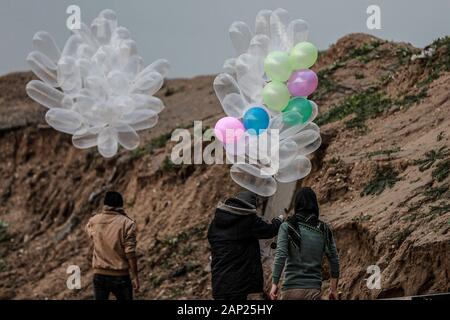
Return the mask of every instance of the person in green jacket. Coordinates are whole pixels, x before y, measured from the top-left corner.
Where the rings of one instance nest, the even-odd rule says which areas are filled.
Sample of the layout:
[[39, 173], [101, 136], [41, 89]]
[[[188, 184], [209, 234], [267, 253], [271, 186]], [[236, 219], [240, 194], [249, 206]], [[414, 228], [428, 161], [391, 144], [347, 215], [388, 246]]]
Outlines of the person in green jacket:
[[275, 300], [278, 298], [280, 278], [284, 268], [284, 279], [281, 291], [281, 300], [317, 300], [321, 299], [323, 256], [327, 256], [330, 265], [331, 281], [329, 299], [337, 299], [337, 288], [340, 271], [338, 255], [335, 242], [331, 231], [327, 224], [319, 220], [319, 209], [315, 192], [310, 188], [300, 188], [295, 197], [295, 213], [282, 224], [279, 230], [272, 279], [272, 286], [270, 294], [271, 299]]

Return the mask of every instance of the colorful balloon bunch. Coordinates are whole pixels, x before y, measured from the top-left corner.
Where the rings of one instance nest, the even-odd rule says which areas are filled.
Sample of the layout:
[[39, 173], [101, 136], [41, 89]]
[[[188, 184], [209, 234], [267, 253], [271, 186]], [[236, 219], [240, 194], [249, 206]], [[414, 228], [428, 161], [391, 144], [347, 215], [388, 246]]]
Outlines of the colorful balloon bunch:
[[48, 124], [59, 131], [73, 135], [72, 140], [74, 146], [83, 149], [97, 146], [99, 153], [106, 158], [114, 156], [118, 150], [118, 144], [129, 150], [137, 148], [139, 141], [138, 131], [151, 128], [157, 124], [159, 112], [163, 110], [164, 106], [161, 100], [153, 96], [162, 86], [170, 67], [168, 61], [161, 59], [144, 68], [143, 58], [138, 55], [136, 43], [131, 38], [130, 32], [125, 28], [118, 25], [116, 14], [110, 10], [103, 10], [89, 27], [83, 23], [79, 29], [74, 29], [61, 52], [49, 33], [41, 31], [36, 33], [33, 39], [34, 51], [29, 54], [27, 60], [32, 70], [41, 80], [33, 80], [27, 84], [26, 91], [31, 98], [49, 109], [45, 117]]
[[[225, 73], [219, 74], [214, 81], [215, 92], [227, 116], [219, 120], [215, 127], [215, 136], [224, 146], [228, 159], [232, 160], [231, 177], [239, 185], [263, 196], [273, 195], [276, 191], [278, 182], [289, 183], [303, 178], [311, 172], [311, 164], [307, 156], [319, 148], [321, 140], [319, 127], [312, 122], [318, 114], [318, 106], [308, 98], [318, 87], [318, 76], [310, 69], [317, 60], [318, 50], [314, 45], [307, 41], [308, 29], [307, 23], [301, 19], [290, 21], [286, 10], [278, 9], [274, 11], [262, 10], [257, 14], [254, 34], [246, 23], [240, 22], [233, 23], [229, 30], [231, 40], [236, 51], [237, 57], [225, 61], [224, 66]], [[267, 139], [267, 135], [271, 135], [271, 128], [279, 131], [279, 142], [276, 149], [279, 158], [255, 159], [250, 146], [260, 146], [255, 140]], [[277, 167], [269, 165], [276, 160], [280, 163]], [[246, 146], [240, 149], [235, 146], [241, 143]]]

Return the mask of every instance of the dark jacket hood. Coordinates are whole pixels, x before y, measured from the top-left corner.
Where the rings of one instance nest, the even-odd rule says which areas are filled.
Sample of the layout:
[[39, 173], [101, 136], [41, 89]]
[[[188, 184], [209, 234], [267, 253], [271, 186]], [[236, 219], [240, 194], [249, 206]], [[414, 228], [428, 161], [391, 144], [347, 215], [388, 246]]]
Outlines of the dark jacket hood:
[[219, 202], [216, 209], [215, 219], [217, 226], [227, 226], [235, 224], [239, 220], [241, 220], [243, 216], [249, 216], [247, 215], [257, 214], [256, 208], [250, 204], [238, 198], [230, 198], [223, 202]]
[[240, 202], [240, 204], [245, 206], [246, 207], [256, 208], [257, 204], [257, 195], [250, 191], [246, 190], [238, 193], [235, 197], [230, 199], [231, 200], [236, 200]]

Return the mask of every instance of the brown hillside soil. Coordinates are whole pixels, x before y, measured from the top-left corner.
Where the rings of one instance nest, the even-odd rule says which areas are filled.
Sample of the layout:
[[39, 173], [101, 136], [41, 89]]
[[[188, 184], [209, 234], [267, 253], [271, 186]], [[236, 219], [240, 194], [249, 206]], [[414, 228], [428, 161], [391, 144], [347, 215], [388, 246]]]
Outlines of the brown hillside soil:
[[[205, 235], [216, 203], [239, 190], [230, 178], [227, 165], [192, 165], [176, 166], [167, 161], [171, 151], [170, 133], [176, 128], [192, 126], [194, 120], [205, 120], [210, 127], [222, 112], [212, 88], [213, 76], [168, 81], [160, 94], [167, 107], [156, 127], [143, 133], [141, 147], [132, 153], [122, 149], [114, 159], [104, 160], [93, 150], [77, 150], [71, 146], [70, 137], [48, 127], [43, 120], [45, 110], [27, 98], [23, 88], [32, 77], [28, 72], [0, 77], [0, 257], [0, 298], [7, 299], [92, 299], [89, 243], [83, 229], [90, 215], [100, 209], [104, 189], [117, 189], [125, 194], [127, 212], [138, 224], [138, 251], [142, 287], [138, 299], [210, 298], [209, 251]], [[312, 186], [319, 195], [322, 218], [332, 225], [337, 239], [342, 268], [340, 287], [344, 298], [370, 299], [450, 291], [450, 285], [450, 128], [450, 40], [446, 38], [432, 43], [433, 55], [422, 59], [411, 59], [422, 51], [407, 44], [387, 42], [363, 34], [353, 34], [343, 38], [320, 56], [317, 69], [320, 80], [319, 90], [313, 96], [320, 109], [319, 119], [324, 143], [313, 157], [314, 171], [300, 184]], [[79, 265], [82, 273], [82, 290], [69, 290], [66, 286], [68, 265]], [[378, 264], [382, 272], [381, 289], [369, 290], [366, 285], [367, 267]]]

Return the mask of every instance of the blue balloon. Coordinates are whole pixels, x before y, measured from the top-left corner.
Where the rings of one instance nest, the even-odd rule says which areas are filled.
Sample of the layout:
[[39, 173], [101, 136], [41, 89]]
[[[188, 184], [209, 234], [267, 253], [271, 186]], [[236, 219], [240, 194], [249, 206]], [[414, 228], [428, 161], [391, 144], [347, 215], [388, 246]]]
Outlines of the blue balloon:
[[270, 117], [268, 113], [264, 108], [260, 107], [252, 107], [246, 111], [243, 117], [243, 123], [245, 128], [249, 133], [259, 135], [260, 130], [265, 130], [269, 127]]

